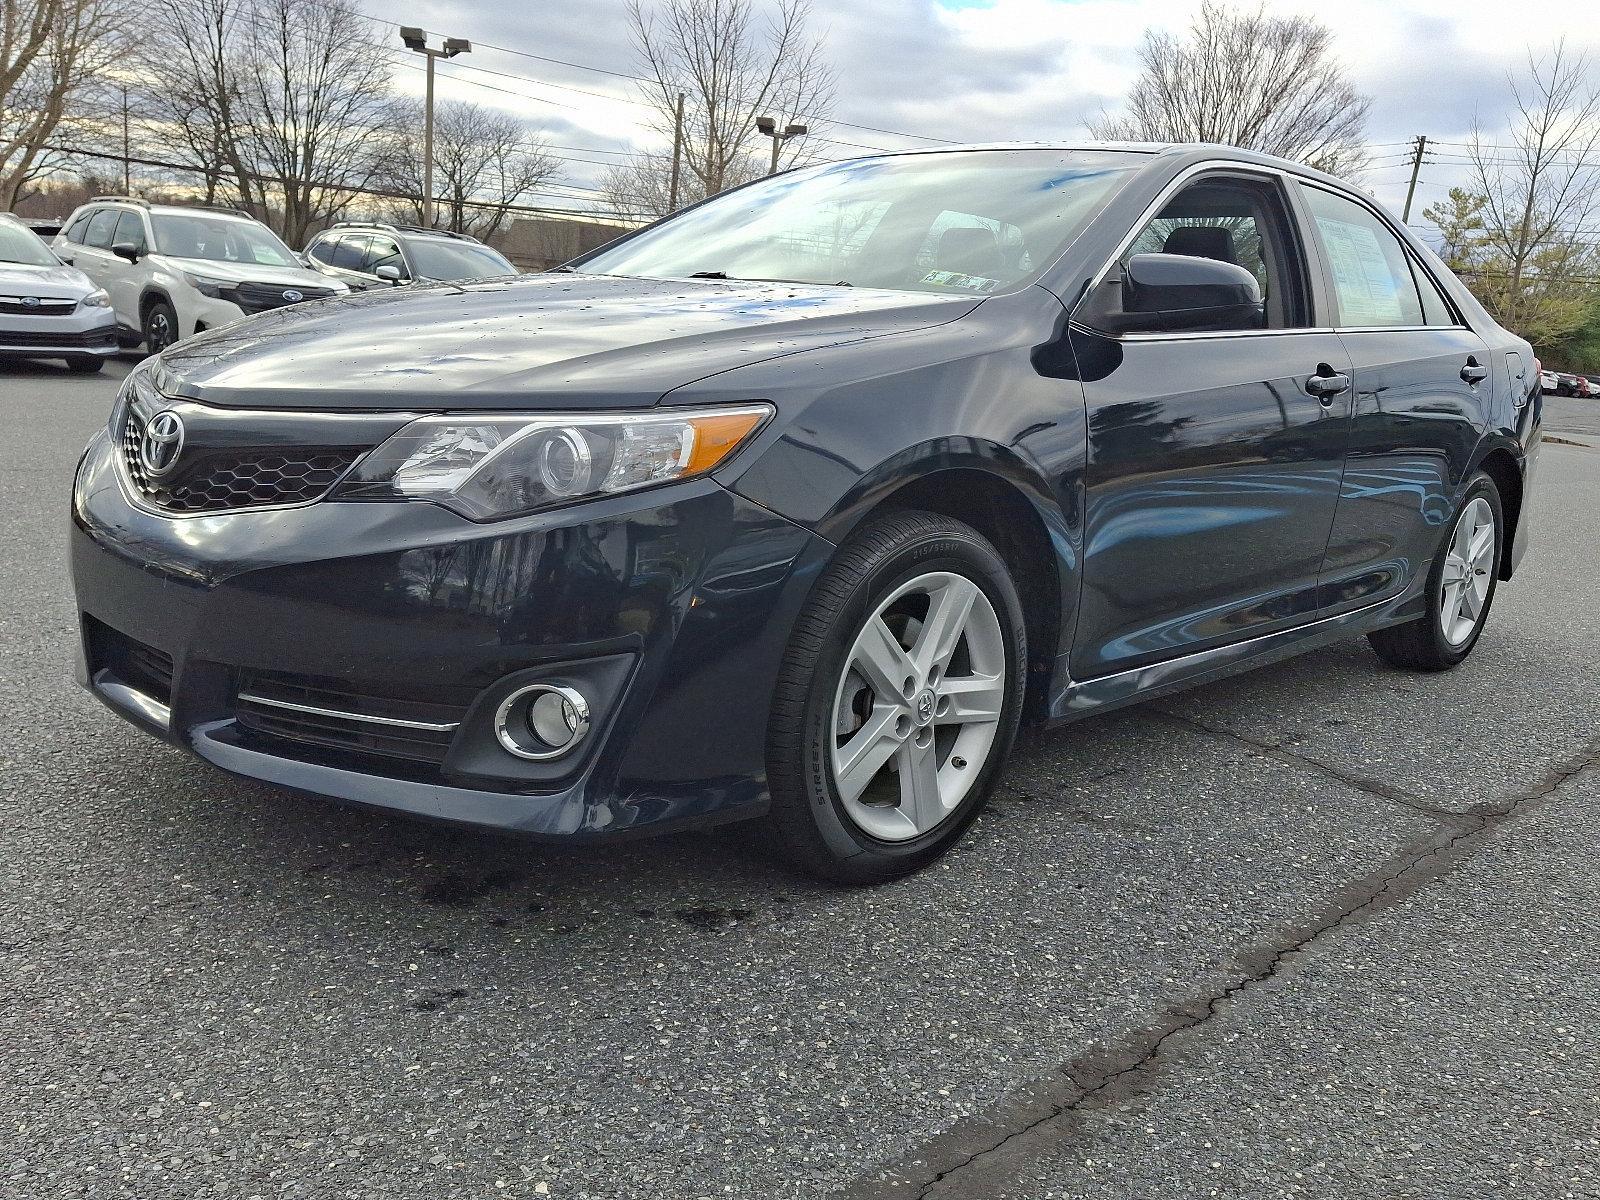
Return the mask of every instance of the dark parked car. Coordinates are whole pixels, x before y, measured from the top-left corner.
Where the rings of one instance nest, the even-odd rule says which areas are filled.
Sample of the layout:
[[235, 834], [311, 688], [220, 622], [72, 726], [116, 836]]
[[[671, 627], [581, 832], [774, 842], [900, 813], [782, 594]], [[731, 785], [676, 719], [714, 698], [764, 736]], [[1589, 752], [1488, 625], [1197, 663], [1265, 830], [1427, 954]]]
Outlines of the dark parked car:
[[503, 255], [468, 235], [408, 226], [343, 221], [315, 237], [306, 247], [305, 256], [310, 266], [358, 291], [416, 282], [459, 281], [514, 275], [518, 271]]
[[1224, 148], [947, 150], [873, 157], [790, 172], [723, 194], [542, 277], [380, 291], [282, 309], [185, 342], [136, 370], [77, 472], [71, 557], [83, 630], [82, 682], [128, 719], [227, 770], [334, 798], [553, 838], [603, 838], [761, 817], [797, 863], [835, 879], [874, 881], [926, 864], [962, 834], [993, 785], [1021, 721], [1064, 723], [1361, 633], [1387, 662], [1422, 671], [1454, 667], [1474, 648], [1496, 591], [1524, 554], [1541, 403], [1531, 347], [1496, 325], [1421, 242], [1359, 192], [1298, 165]]

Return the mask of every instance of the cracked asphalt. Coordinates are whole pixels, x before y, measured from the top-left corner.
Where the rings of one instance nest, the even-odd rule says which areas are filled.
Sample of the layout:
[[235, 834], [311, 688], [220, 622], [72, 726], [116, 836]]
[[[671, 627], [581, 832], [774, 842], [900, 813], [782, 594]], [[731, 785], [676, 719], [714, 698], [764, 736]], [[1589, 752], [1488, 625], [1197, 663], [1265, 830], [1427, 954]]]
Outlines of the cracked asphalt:
[[1358, 641], [1048, 735], [1019, 751], [995, 802], [966, 843], [939, 867], [887, 888], [845, 892], [796, 879], [745, 848], [734, 831], [577, 853], [351, 811], [229, 778], [136, 734], [69, 684], [73, 613], [62, 561], [66, 495], [76, 451], [106, 413], [120, 368], [88, 381], [50, 367], [0, 367], [0, 528], [7, 548], [0, 586], [0, 1196], [176, 1198], [741, 1197], [1409, 1197], [1600, 1196], [1600, 736], [1600, 448], [1546, 446], [1538, 485], [1535, 547], [1467, 665], [1441, 677], [1388, 670]]

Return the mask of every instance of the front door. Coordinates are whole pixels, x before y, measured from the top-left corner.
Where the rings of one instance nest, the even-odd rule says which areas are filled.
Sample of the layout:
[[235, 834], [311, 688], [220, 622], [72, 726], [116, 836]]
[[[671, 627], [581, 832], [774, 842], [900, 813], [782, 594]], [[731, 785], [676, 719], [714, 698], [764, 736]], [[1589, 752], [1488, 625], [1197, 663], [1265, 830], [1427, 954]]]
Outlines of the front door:
[[1083, 584], [1072, 671], [1080, 681], [1263, 634], [1310, 619], [1317, 612], [1319, 576], [1335, 511], [1349, 423], [1348, 356], [1336, 333], [1313, 327], [1307, 260], [1278, 179], [1205, 176], [1179, 191], [1124, 252], [1192, 253], [1236, 262], [1258, 275], [1266, 302], [1265, 329], [1208, 334], [1128, 335], [1117, 340], [1109, 372], [1085, 382], [1088, 440]]

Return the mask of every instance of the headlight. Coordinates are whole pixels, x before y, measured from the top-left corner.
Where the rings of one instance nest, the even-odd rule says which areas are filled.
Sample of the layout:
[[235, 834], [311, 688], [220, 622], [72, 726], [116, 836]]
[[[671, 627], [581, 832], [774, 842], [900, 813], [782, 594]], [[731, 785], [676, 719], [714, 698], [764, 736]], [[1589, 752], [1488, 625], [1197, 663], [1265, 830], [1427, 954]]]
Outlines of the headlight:
[[102, 289], [96, 289], [83, 297], [79, 302], [83, 307], [92, 308], [102, 308], [110, 306], [110, 299], [108, 293]]
[[193, 287], [203, 295], [212, 298], [225, 298], [225, 292], [232, 287], [228, 281], [214, 279], [207, 277], [186, 272], [180, 272], [185, 280]]
[[391, 436], [363, 461], [338, 494], [341, 499], [433, 500], [472, 520], [493, 520], [587, 498], [703, 475], [721, 463], [754, 433], [772, 413], [771, 405], [752, 404], [699, 410], [527, 416], [429, 416], [413, 422]]

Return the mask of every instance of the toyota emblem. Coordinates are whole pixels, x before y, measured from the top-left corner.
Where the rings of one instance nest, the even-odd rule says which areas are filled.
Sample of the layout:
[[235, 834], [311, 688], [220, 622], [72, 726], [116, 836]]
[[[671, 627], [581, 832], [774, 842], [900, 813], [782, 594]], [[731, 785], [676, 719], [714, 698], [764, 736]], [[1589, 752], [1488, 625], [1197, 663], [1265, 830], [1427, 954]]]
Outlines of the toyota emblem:
[[140, 463], [150, 476], [159, 477], [171, 471], [176, 464], [183, 448], [185, 431], [181, 418], [173, 410], [163, 410], [152, 417], [145, 426], [138, 450]]
[[21, 303], [24, 308], [34, 309], [39, 307], [41, 303], [40, 299], [35, 296], [26, 296], [21, 299]]
[[290, 304], [299, 302], [304, 298], [303, 293], [298, 290], [292, 289], [283, 291], [282, 296], [283, 300]]

